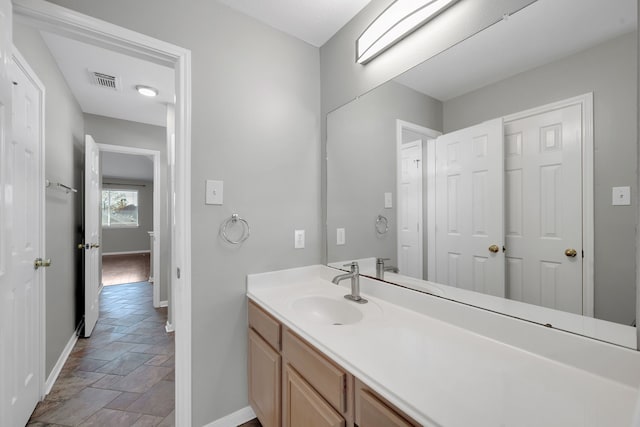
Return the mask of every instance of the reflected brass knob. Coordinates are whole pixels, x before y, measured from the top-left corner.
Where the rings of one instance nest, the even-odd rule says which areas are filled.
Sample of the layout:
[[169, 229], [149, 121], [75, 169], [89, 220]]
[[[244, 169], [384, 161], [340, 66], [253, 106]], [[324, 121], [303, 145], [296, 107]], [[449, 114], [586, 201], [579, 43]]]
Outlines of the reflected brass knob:
[[91, 244], [90, 247], [93, 248], [98, 248], [101, 246], [98, 244]]
[[499, 251], [499, 246], [494, 244], [494, 245], [489, 246], [488, 250], [493, 253], [498, 253]]
[[564, 252], [567, 257], [575, 257], [577, 256], [577, 252], [576, 250], [571, 248], [572, 249], [566, 249], [565, 252]]

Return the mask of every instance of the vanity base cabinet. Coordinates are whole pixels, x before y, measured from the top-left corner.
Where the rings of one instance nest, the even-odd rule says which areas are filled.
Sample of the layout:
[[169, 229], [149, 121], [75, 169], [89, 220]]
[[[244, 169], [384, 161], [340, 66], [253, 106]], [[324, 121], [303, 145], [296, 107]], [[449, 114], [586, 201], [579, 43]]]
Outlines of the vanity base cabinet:
[[280, 391], [281, 371], [281, 356], [262, 339], [257, 333], [250, 329], [249, 331], [248, 364], [249, 370], [248, 374], [249, 382], [249, 401], [263, 427], [280, 427], [281, 423], [281, 395]]
[[286, 396], [284, 404], [286, 427], [345, 427], [345, 420], [289, 365], [287, 364], [285, 371], [285, 376], [284, 380], [286, 392]]

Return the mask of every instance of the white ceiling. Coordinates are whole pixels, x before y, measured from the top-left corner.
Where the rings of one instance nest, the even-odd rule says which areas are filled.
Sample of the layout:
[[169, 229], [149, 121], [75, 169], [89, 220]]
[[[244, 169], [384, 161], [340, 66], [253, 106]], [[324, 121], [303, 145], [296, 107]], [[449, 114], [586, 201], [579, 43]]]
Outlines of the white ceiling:
[[141, 155], [126, 154], [110, 152], [101, 152], [102, 168], [102, 175], [104, 179], [114, 178], [123, 179], [149, 181], [153, 181], [153, 160], [147, 156]]
[[372, 0], [218, 0], [219, 2], [306, 42], [319, 48], [326, 42]]
[[[42, 35], [71, 90], [84, 112], [109, 117], [161, 126], [166, 126], [166, 104], [174, 102], [174, 73], [173, 69], [136, 58], [120, 53], [47, 32], [41, 31]], [[121, 86], [118, 91], [93, 85], [89, 71], [98, 72], [119, 77]], [[136, 85], [152, 86], [159, 90], [159, 95], [154, 98], [143, 97], [135, 89]]]
[[554, 61], [634, 30], [637, 26], [636, 0], [539, 0], [526, 8], [405, 73], [394, 80], [437, 99], [445, 101], [525, 71]]

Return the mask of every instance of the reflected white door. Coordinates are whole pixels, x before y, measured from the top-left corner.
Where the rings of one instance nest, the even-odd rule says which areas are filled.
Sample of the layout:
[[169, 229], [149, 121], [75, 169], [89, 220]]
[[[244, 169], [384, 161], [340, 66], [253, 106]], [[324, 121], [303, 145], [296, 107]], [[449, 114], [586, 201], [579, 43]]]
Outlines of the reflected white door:
[[398, 231], [398, 268], [403, 275], [423, 279], [423, 265], [422, 256], [423, 252], [422, 221], [422, 141], [418, 140], [402, 145], [400, 152], [400, 181], [398, 191], [398, 207], [397, 211]]
[[445, 284], [501, 297], [505, 296], [503, 241], [503, 124], [501, 118], [437, 137], [436, 144], [436, 275], [438, 283]]
[[9, 134], [4, 126], [1, 157], [2, 183], [2, 241], [0, 265], [0, 274], [2, 325], [2, 372], [3, 406], [2, 425], [25, 425], [40, 398], [42, 376], [41, 353], [45, 350], [40, 346], [41, 328], [43, 268], [34, 269], [36, 258], [42, 257], [42, 227], [44, 179], [43, 175], [41, 130], [42, 120], [42, 92], [24, 68], [14, 60], [10, 72], [12, 87], [12, 104], [11, 139], [6, 138]]
[[100, 259], [99, 242], [101, 222], [100, 166], [98, 146], [90, 135], [85, 136], [85, 198], [84, 202], [85, 244], [85, 299], [84, 336], [88, 338], [91, 334], [99, 316], [99, 277]]
[[[575, 313], [582, 314], [582, 169], [582, 115], [580, 104], [505, 123], [505, 141], [506, 257], [506, 274], [509, 298], [525, 302]], [[572, 257], [564, 254], [567, 249], [575, 249], [577, 255]]]

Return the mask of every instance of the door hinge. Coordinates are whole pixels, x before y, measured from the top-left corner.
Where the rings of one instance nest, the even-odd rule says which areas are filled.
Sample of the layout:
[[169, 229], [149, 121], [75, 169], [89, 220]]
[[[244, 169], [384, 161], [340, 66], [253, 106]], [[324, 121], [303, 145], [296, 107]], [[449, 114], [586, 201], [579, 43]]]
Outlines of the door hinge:
[[584, 254], [584, 250], [581, 251], [582, 255], [582, 257], [583, 259], [585, 255]]
[[181, 271], [179, 267], [177, 269], [177, 278], [179, 279], [181, 276]]

